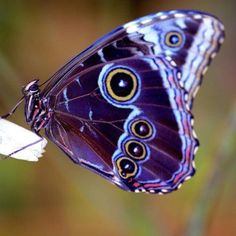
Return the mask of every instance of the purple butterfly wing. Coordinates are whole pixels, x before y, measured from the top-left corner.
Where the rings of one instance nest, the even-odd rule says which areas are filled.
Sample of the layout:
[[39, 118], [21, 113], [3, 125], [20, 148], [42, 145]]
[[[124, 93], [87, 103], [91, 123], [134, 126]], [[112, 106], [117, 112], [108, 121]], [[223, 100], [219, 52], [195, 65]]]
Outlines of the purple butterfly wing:
[[[113, 106], [105, 101], [100, 94], [97, 82], [93, 83], [93, 79], [98, 77], [99, 69], [88, 71], [82, 75], [78, 76], [59, 93], [54, 101], [54, 113], [50, 124], [46, 130], [48, 137], [54, 142], [76, 163], [86, 167], [100, 174], [104, 177], [109, 177], [110, 181], [114, 177], [112, 160], [111, 157], [116, 149], [117, 141], [124, 131], [123, 130], [123, 124], [130, 112], [129, 109], [121, 112], [120, 109]], [[91, 81], [88, 84], [88, 79]]]
[[[148, 16], [129, 23], [107, 35], [73, 59], [53, 76], [46, 87], [42, 92], [42, 96], [48, 100], [53, 113], [51, 120], [46, 129], [47, 136], [60, 147], [74, 162], [86, 167], [99, 174], [126, 190], [165, 193], [177, 189], [182, 182], [194, 174], [194, 166], [193, 162], [198, 142], [195, 137], [192, 125], [193, 121], [189, 106], [191, 106], [193, 97], [201, 80], [201, 74], [212, 56], [217, 51], [223, 35], [222, 28], [215, 28], [208, 23], [207, 29], [214, 32], [214, 48], [209, 46], [208, 38], [202, 37], [206, 34], [199, 33], [205, 26], [205, 19], [221, 25], [216, 19], [208, 15], [190, 11], [171, 11]], [[205, 48], [210, 47], [211, 51], [206, 49], [206, 55], [202, 55], [202, 50], [199, 45]], [[193, 50], [189, 50], [195, 47], [199, 49], [193, 58]], [[176, 34], [168, 35], [170, 31]]]
[[[181, 75], [180, 83], [188, 93], [188, 99], [187, 103], [191, 107], [198, 90], [202, 81], [203, 76], [212, 60], [215, 56], [224, 40], [225, 35], [224, 32], [224, 26], [216, 17], [206, 13], [196, 11], [182, 10], [177, 10], [166, 13], [159, 13], [151, 19], [147, 17], [142, 18], [133, 23], [127, 24], [127, 30], [131, 32], [135, 30], [143, 35], [144, 40], [153, 44], [153, 54], [157, 55], [161, 55], [171, 62], [171, 64], [177, 66]], [[166, 40], [173, 38], [173, 33], [182, 37], [181, 42], [176, 46], [166, 45]], [[146, 23], [151, 25], [147, 27], [141, 27]]]
[[[224, 25], [214, 16], [204, 12], [189, 10], [172, 10], [174, 11], [161, 12], [143, 17], [122, 26], [109, 33], [97, 41], [62, 67], [50, 80], [44, 92], [47, 94], [52, 92], [57, 93], [58, 88], [67, 81], [68, 78], [87, 68], [106, 62], [135, 55], [157, 55], [165, 57], [173, 65], [178, 67], [180, 74], [180, 83], [188, 93], [188, 105], [192, 107], [193, 100], [200, 86], [203, 76], [207, 70], [209, 65], [219, 50], [225, 36], [224, 29]], [[182, 36], [181, 45], [168, 47], [165, 41], [169, 32], [177, 32]], [[129, 48], [132, 44], [134, 46], [133, 51]]]
[[[54, 114], [51, 119], [51, 123], [46, 130], [48, 137], [52, 140], [75, 162], [96, 172], [124, 189], [135, 191], [165, 192], [172, 191], [186, 178], [194, 173], [193, 163], [194, 154], [199, 142], [193, 137], [192, 116], [185, 103], [185, 91], [178, 85], [177, 72], [164, 58], [143, 57], [123, 59], [119, 61], [98, 66], [78, 76], [68, 84], [64, 88], [57, 96], [54, 107]], [[126, 104], [112, 99], [110, 95], [106, 93], [104, 85], [109, 71], [119, 70], [119, 68], [131, 70], [139, 81], [140, 89], [134, 101], [129, 100]], [[146, 150], [146, 155], [141, 161], [137, 161], [137, 169], [133, 176], [123, 177], [121, 172], [120, 160], [126, 159], [136, 164], [136, 158], [130, 158], [125, 146], [128, 141], [132, 141], [144, 146]], [[152, 131], [151, 138], [146, 139], [133, 134], [131, 129], [132, 123], [142, 120], [149, 124]], [[98, 78], [96, 83], [87, 83], [94, 78]]]

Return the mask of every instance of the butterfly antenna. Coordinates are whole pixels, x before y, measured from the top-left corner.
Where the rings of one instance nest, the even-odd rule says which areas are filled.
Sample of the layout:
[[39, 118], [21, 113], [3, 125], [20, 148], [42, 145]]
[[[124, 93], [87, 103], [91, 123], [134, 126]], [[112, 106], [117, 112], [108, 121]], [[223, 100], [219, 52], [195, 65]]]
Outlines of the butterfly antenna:
[[49, 78], [41, 84], [38, 86], [41, 87], [46, 84], [52, 79], [50, 78]]
[[0, 118], [4, 119], [14, 114], [14, 113], [22, 102], [23, 102], [24, 98], [24, 95], [23, 97], [19, 99], [15, 106], [11, 109], [11, 111], [6, 114], [2, 116], [0, 116]]

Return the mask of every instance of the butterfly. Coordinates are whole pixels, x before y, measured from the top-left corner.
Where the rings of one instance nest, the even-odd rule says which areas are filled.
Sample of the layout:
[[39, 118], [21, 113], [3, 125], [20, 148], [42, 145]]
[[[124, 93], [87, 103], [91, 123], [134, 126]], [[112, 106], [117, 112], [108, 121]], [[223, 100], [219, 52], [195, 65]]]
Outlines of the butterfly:
[[96, 173], [124, 190], [136, 192], [145, 192], [162, 194], [171, 192], [177, 189], [195, 173], [194, 159], [199, 143], [193, 128], [193, 116], [191, 110], [195, 96], [202, 81], [202, 77], [224, 40], [224, 26], [217, 18], [209, 14], [192, 10], [176, 10], [157, 13], [140, 18], [124, 25], [112, 31], [97, 41], [66, 64], [47, 81], [44, 86], [40, 86], [38, 80], [33, 80], [22, 89], [25, 105], [25, 114], [26, 120], [34, 132], [40, 135], [40, 130], [44, 129], [46, 136], [62, 150], [74, 163], [84, 167]]

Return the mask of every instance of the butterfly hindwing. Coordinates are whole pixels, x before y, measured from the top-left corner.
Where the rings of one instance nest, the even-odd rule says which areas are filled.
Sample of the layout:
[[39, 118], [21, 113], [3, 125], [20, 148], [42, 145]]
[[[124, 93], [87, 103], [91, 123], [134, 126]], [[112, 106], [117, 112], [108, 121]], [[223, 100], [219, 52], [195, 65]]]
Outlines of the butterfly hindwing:
[[[125, 189], [133, 191], [143, 191], [168, 192], [174, 189], [187, 177], [194, 173], [193, 163], [194, 153], [198, 143], [193, 134], [192, 123], [192, 116], [185, 103], [186, 92], [178, 85], [177, 70], [162, 58], [141, 57], [143, 58], [129, 58], [95, 67], [86, 72], [79, 75], [66, 86], [57, 97], [52, 124], [47, 130], [48, 135], [73, 161], [94, 171]], [[135, 168], [133, 173], [125, 172], [125, 165]], [[135, 155], [136, 148], [145, 153], [140, 156]], [[146, 129], [146, 135], [135, 133]], [[97, 83], [87, 83], [97, 77]]]

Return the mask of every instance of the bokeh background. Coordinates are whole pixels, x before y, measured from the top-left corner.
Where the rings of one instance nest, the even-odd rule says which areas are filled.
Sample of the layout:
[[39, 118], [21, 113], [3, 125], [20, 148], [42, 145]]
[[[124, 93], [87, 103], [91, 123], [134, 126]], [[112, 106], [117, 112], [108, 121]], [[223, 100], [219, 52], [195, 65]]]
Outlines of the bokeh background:
[[[44, 81], [72, 57], [88, 46], [99, 37], [114, 28], [138, 17], [151, 13], [169, 9], [196, 9], [210, 12], [218, 16], [225, 24], [227, 37], [220, 53], [215, 59], [205, 77], [204, 82], [196, 99], [194, 108], [195, 122], [195, 129], [201, 142], [201, 147], [196, 157], [197, 172], [194, 178], [185, 184], [180, 190], [164, 196], [128, 193], [121, 190], [94, 174], [74, 164], [57, 148], [52, 143], [48, 144], [46, 155], [37, 163], [31, 163], [9, 159], [0, 162], [0, 236], [22, 235], [26, 236], [55, 235], [59, 236], [72, 235], [122, 236], [131, 235], [143, 236], [200, 235], [216, 236], [221, 235], [236, 235], [236, 158], [236, 90], [235, 65], [236, 57], [235, 0], [217, 0], [213, 1], [199, 0], [180, 0], [176, 1], [168, 0], [130, 0], [44, 1], [9, 1], [0, 0], [0, 114], [7, 113], [21, 95], [21, 87], [32, 79], [39, 78]], [[17, 111], [12, 120], [26, 127], [22, 108]]]

